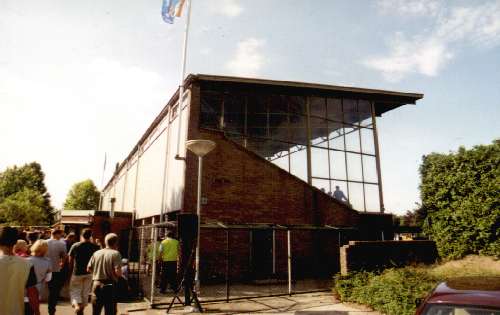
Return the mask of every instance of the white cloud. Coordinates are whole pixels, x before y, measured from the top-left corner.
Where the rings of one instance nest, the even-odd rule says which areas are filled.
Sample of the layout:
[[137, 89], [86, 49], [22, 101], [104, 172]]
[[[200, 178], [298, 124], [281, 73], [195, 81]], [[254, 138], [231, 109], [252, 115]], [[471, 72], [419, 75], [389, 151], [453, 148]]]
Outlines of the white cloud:
[[395, 14], [407, 16], [433, 16], [437, 14], [441, 5], [440, 1], [436, 0], [380, 0], [376, 2], [377, 9], [384, 14]]
[[361, 63], [370, 68], [381, 71], [385, 78], [390, 81], [397, 81], [412, 73], [416, 73], [428, 76], [435, 76], [456, 55], [456, 51], [467, 44], [476, 47], [488, 47], [498, 45], [500, 41], [500, 0], [473, 7], [459, 7], [442, 10], [436, 19], [434, 27], [430, 30], [416, 35], [407, 40], [402, 33], [396, 33], [389, 43], [390, 53], [386, 56], [369, 57]]
[[212, 52], [212, 48], [205, 47], [205, 48], [200, 49], [199, 53], [202, 55], [210, 55]]
[[265, 58], [261, 50], [265, 44], [265, 40], [254, 38], [249, 38], [238, 43], [238, 46], [235, 54], [233, 58], [226, 64], [226, 68], [234, 75], [247, 76], [256, 76], [266, 62]]
[[420, 39], [414, 39], [411, 41], [404, 39], [400, 33], [391, 43], [391, 54], [387, 57], [381, 57], [369, 58], [362, 63], [371, 68], [381, 71], [388, 81], [398, 81], [408, 74], [413, 73], [418, 73], [429, 76], [433, 76], [437, 75], [439, 71], [447, 62], [453, 58], [453, 55], [443, 43], [430, 39], [426, 40]]
[[221, 14], [222, 15], [233, 18], [239, 16], [243, 11], [244, 10], [240, 3], [240, 1], [236, 0], [224, 0], [214, 1], [212, 0], [210, 8], [213, 13]]

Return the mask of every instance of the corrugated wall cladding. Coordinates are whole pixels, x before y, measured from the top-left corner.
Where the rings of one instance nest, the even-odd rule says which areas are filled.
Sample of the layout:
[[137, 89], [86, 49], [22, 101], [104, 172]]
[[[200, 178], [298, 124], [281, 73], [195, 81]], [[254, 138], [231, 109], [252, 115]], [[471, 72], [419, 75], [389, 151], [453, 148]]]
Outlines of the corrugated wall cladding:
[[[179, 210], [182, 206], [182, 202], [184, 190], [184, 179], [185, 161], [175, 159], [177, 152], [177, 137], [179, 130], [177, 113], [178, 103], [169, 108], [168, 112], [150, 133], [138, 150], [122, 168], [118, 176], [114, 177], [103, 193], [103, 210], [110, 210], [132, 212], [136, 208], [136, 218], [139, 219], [160, 214], [162, 210], [166, 212]], [[185, 95], [180, 138], [179, 155], [184, 157], [186, 152], [185, 143], [187, 136], [189, 113], [190, 94], [188, 90]]]

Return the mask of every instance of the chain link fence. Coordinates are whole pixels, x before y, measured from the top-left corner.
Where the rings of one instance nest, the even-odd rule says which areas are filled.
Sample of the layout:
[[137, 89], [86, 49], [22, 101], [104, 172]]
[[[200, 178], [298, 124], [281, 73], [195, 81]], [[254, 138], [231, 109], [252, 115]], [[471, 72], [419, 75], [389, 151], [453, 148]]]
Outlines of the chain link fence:
[[[330, 290], [333, 284], [331, 277], [340, 270], [339, 259], [339, 247], [356, 238], [356, 230], [336, 227], [251, 225], [228, 226], [221, 224], [204, 224], [200, 230], [200, 276], [201, 282], [198, 294], [201, 302], [232, 300], [245, 298], [264, 297]], [[175, 225], [158, 224], [135, 228], [131, 243], [129, 269], [129, 284], [136, 296], [146, 298], [152, 307], [169, 304], [175, 295], [171, 289], [162, 295], [159, 288], [162, 273], [159, 258], [159, 245], [169, 229], [176, 230]], [[181, 281], [184, 268], [179, 261], [177, 283]]]

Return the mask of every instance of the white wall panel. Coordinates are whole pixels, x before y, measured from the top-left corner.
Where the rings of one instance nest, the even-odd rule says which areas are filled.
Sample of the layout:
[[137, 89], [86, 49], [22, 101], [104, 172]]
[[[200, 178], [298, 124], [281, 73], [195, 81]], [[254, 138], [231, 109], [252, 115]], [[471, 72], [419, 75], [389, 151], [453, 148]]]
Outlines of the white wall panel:
[[[165, 202], [166, 212], [176, 211], [182, 209], [182, 204], [184, 192], [185, 161], [175, 159], [177, 148], [178, 122], [179, 120], [177, 116], [170, 124], [169, 137], [168, 159], [166, 172], [167, 178], [165, 195], [166, 203]], [[182, 158], [186, 156], [186, 150], [185, 143], [187, 139], [187, 133], [189, 114], [189, 106], [184, 106], [182, 113], [182, 121], [180, 141], [179, 154]], [[185, 102], [190, 102], [189, 97]]]
[[129, 164], [129, 169], [127, 174], [127, 178], [125, 186], [125, 192], [123, 202], [123, 211], [129, 212], [133, 212], [134, 193], [135, 185], [136, 174], [137, 164], [135, 163], [130, 165]]
[[107, 190], [104, 191], [103, 195], [102, 206], [102, 210], [106, 211], [110, 211], [111, 207], [111, 205], [110, 201], [112, 197], [113, 187], [114, 187], [113, 185], [109, 185]]
[[151, 139], [145, 143], [145, 150], [140, 157], [139, 166], [139, 175], [137, 183], [137, 195], [136, 206], [137, 212], [136, 214], [137, 218], [143, 218], [159, 214], [161, 211], [161, 204], [163, 181], [163, 170], [165, 161], [165, 157], [167, 134], [165, 130], [159, 137], [155, 139]]

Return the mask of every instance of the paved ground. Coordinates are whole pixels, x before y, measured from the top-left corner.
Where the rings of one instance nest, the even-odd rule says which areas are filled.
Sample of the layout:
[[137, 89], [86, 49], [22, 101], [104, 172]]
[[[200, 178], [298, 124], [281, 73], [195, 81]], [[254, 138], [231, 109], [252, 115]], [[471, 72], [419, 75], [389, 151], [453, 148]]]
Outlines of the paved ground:
[[[264, 314], [268, 313], [286, 315], [320, 315], [324, 314], [339, 315], [380, 315], [379, 313], [364, 309], [358, 306], [348, 305], [339, 302], [328, 292], [323, 293], [303, 294], [297, 294], [290, 297], [288, 296], [237, 300], [229, 303], [222, 302], [202, 304], [207, 314], [253, 314], [257, 313]], [[165, 314], [166, 309], [148, 309], [147, 303], [133, 303], [129, 304], [119, 304], [119, 310], [118, 314], [141, 315], [154, 315]], [[70, 305], [66, 302], [62, 302], [58, 307], [57, 315], [67, 315], [74, 314]], [[180, 306], [176, 306], [171, 311], [172, 314], [185, 314], [190, 312]], [[47, 305], [43, 303], [41, 311], [42, 315], [47, 315]], [[89, 306], [85, 311], [85, 315], [91, 315], [91, 307]]]

